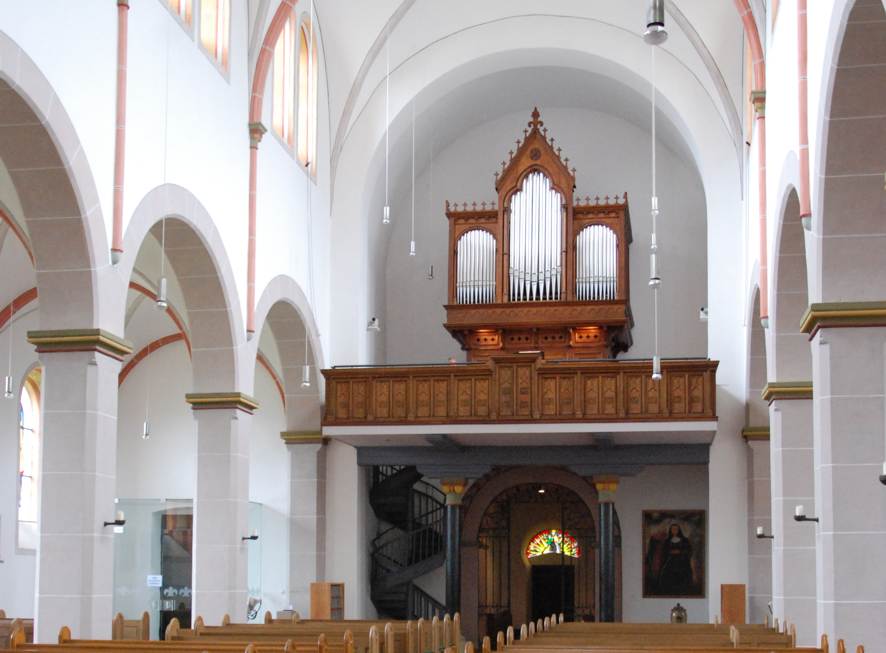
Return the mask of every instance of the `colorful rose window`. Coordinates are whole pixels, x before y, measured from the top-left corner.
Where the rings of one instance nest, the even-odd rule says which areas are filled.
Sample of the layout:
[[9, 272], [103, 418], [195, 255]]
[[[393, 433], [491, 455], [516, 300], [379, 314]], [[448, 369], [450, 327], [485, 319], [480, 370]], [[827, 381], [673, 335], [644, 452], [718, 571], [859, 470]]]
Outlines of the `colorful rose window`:
[[530, 541], [526, 548], [525, 554], [527, 558], [532, 558], [550, 554], [564, 555], [568, 557], [577, 558], [581, 557], [581, 552], [579, 544], [573, 536], [567, 532], [562, 532], [556, 529], [549, 529], [537, 533]]

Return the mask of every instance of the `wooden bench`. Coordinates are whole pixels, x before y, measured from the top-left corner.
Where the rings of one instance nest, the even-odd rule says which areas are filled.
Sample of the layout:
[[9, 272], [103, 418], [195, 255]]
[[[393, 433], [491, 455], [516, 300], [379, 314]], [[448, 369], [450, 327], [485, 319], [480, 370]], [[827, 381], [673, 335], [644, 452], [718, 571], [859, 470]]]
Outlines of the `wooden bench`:
[[145, 641], [150, 640], [150, 616], [148, 612], [144, 612], [140, 619], [130, 620], [125, 619], [121, 613], [117, 613], [112, 621], [112, 640], [137, 641]]
[[33, 642], [33, 630], [34, 624], [33, 619], [11, 618], [7, 618], [4, 611], [0, 610], [0, 647], [9, 648], [13, 632], [20, 629], [26, 642]]

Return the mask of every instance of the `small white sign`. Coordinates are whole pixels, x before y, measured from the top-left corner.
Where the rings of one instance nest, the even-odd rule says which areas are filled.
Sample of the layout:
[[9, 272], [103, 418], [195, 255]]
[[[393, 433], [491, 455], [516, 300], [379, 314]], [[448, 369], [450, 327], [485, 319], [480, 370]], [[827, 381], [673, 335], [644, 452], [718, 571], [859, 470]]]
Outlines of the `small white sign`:
[[158, 588], [162, 587], [162, 575], [152, 575], [148, 574], [146, 578], [147, 587]]

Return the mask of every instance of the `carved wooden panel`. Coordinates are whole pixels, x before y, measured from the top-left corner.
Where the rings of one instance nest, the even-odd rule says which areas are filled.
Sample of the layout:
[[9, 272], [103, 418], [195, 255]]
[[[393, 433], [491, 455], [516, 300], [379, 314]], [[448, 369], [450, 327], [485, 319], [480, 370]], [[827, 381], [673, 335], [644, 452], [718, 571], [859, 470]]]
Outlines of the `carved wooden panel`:
[[599, 421], [716, 420], [715, 393], [716, 362], [700, 360], [662, 361], [663, 380], [651, 380], [651, 361], [547, 361], [531, 355], [494, 358], [483, 364], [393, 368], [342, 368], [324, 371], [329, 401], [323, 425], [420, 424], [530, 422], [536, 419], [543, 421]]

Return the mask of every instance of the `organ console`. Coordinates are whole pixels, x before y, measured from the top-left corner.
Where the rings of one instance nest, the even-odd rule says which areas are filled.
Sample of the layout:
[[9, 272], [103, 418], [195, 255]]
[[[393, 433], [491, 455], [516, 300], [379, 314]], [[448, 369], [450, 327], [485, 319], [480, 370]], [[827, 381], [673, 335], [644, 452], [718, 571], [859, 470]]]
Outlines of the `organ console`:
[[574, 359], [611, 358], [631, 347], [633, 322], [629, 299], [629, 245], [632, 239], [627, 196], [575, 199], [575, 174], [548, 132], [536, 107], [524, 135], [494, 178], [498, 202], [466, 205], [446, 203], [450, 248], [448, 300], [445, 327], [467, 352], [469, 361], [483, 360], [493, 355], [540, 352], [547, 358]]

